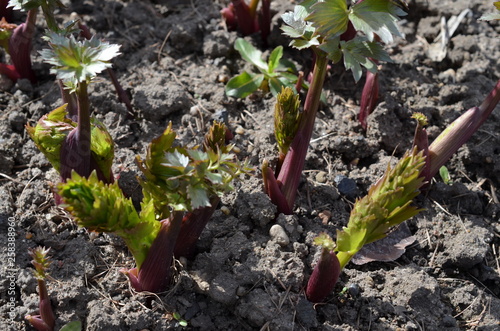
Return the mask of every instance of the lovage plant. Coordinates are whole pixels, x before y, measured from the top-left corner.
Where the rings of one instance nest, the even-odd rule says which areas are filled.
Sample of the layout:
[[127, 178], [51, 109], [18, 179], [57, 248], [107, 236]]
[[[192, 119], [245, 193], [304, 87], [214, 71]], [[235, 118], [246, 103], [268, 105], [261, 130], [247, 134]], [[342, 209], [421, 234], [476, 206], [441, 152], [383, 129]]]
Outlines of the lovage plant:
[[119, 45], [106, 43], [95, 38], [78, 42], [73, 35], [67, 35], [49, 32], [46, 39], [51, 47], [40, 52], [44, 61], [53, 65], [51, 73], [56, 74], [70, 92], [76, 94], [77, 104], [77, 114], [68, 114], [66, 104], [54, 110], [40, 119], [35, 127], [27, 126], [28, 132], [39, 149], [43, 152], [54, 167], [60, 174], [62, 182], [70, 177], [73, 170], [81, 176], [88, 177], [92, 171], [96, 171], [98, 178], [106, 182], [113, 182], [111, 168], [114, 152], [112, 139], [103, 124], [91, 116], [90, 105], [88, 93], [88, 86], [96, 75], [112, 65], [108, 62], [118, 54]]
[[[400, 35], [396, 22], [405, 12], [391, 1], [369, 0], [359, 1], [349, 7], [345, 0], [332, 0], [318, 1], [308, 0], [299, 5], [295, 6], [294, 12], [285, 13], [282, 17], [286, 25], [282, 27], [284, 33], [293, 39], [290, 45], [299, 49], [311, 48], [315, 55], [315, 61], [312, 78], [307, 94], [301, 115], [297, 117], [298, 123], [292, 135], [286, 138], [291, 141], [282, 162], [278, 163], [280, 169], [270, 170], [266, 161], [263, 166], [265, 188], [272, 201], [278, 206], [279, 212], [290, 214], [293, 207], [309, 143], [312, 136], [316, 114], [319, 106], [322, 89], [326, 75], [328, 61], [338, 64], [342, 59], [346, 69], [351, 70], [356, 81], [360, 79], [363, 67], [372, 72], [377, 72], [377, 66], [376, 61], [391, 61], [378, 39], [386, 44], [393, 40], [393, 35]], [[288, 102], [289, 98], [278, 98], [278, 103], [285, 101], [295, 109], [295, 102]], [[274, 119], [281, 122], [285, 117], [278, 116]], [[285, 127], [277, 123], [274, 127]], [[284, 105], [275, 107], [285, 108], [288, 106]], [[297, 112], [292, 109], [284, 112]]]
[[421, 210], [411, 204], [414, 198], [420, 193], [420, 189], [425, 182], [421, 172], [425, 164], [425, 157], [423, 152], [418, 152], [417, 147], [405, 154], [392, 170], [389, 166], [381, 179], [369, 189], [368, 194], [361, 199], [357, 200], [351, 212], [347, 227], [337, 231], [336, 243], [326, 234], [321, 234], [314, 242], [322, 248], [320, 258], [308, 282], [306, 293], [307, 298], [313, 302], [321, 302], [331, 293], [337, 281], [341, 271], [358, 251], [365, 245], [386, 237], [392, 228], [417, 214]]
[[176, 133], [171, 130], [171, 123], [161, 136], [153, 140], [149, 146], [145, 160], [138, 158], [138, 164], [144, 175], [140, 182], [144, 195], [141, 205], [141, 211], [136, 211], [131, 200], [125, 197], [117, 183], [107, 184], [99, 180], [94, 171], [88, 179], [73, 172], [72, 178], [58, 186], [58, 192], [79, 225], [94, 231], [115, 233], [124, 239], [136, 262], [136, 268], [122, 271], [128, 276], [133, 287], [138, 291], [159, 292], [165, 290], [170, 282], [172, 261], [174, 254], [190, 253], [194, 244], [217, 204], [220, 196], [232, 188], [231, 183], [233, 179], [250, 170], [246, 163], [240, 164], [230, 152], [232, 146], [225, 146], [225, 125], [215, 124], [206, 139], [203, 150], [197, 148], [189, 149], [174, 145]]

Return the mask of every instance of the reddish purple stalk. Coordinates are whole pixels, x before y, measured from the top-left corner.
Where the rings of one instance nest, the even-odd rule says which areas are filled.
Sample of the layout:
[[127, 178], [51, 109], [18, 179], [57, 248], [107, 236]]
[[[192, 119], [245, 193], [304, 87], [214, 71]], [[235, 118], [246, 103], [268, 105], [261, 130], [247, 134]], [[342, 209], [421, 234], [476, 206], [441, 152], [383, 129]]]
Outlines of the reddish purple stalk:
[[244, 0], [231, 0], [234, 7], [234, 10], [237, 23], [240, 30], [243, 35], [250, 35], [258, 31], [259, 29], [258, 21], [255, 16], [251, 14], [249, 7]]
[[439, 170], [463, 144], [469, 140], [470, 138], [486, 120], [495, 108], [500, 100], [500, 79], [495, 86], [479, 107], [474, 107], [468, 110], [446, 128], [434, 141], [429, 147], [429, 159], [428, 174], [425, 180], [430, 181]]
[[37, 11], [38, 10], [34, 9], [28, 11], [26, 22], [19, 25], [15, 28], [9, 40], [9, 54], [14, 67], [20, 78], [24, 78], [29, 79], [32, 83], [36, 83], [36, 77], [32, 69], [31, 57], [30, 56], [32, 40], [35, 32], [35, 26]]
[[203, 230], [214, 212], [220, 200], [221, 199], [215, 195], [210, 201], [211, 206], [209, 207], [199, 208], [186, 214], [183, 218], [180, 232], [176, 240], [174, 251], [174, 256], [179, 257], [183, 256], [189, 259], [194, 258], [196, 247], [196, 243]]
[[308, 300], [314, 303], [321, 303], [327, 296], [331, 294], [338, 279], [341, 271], [340, 263], [335, 253], [327, 248], [323, 246], [320, 258], [309, 279], [306, 289], [306, 296]]
[[[286, 201], [278, 201], [282, 199], [275, 196], [270, 196], [271, 200], [278, 206], [278, 212], [290, 214], [295, 202], [298, 187], [305, 161], [310, 139], [311, 139], [317, 111], [319, 107], [321, 93], [326, 73], [328, 59], [323, 55], [316, 57], [313, 73], [313, 79], [310, 85], [306, 98], [301, 123], [286, 155], [277, 178], [276, 185], [271, 182], [268, 183], [268, 192], [275, 191], [278, 187]], [[280, 207], [286, 204], [286, 208]]]
[[158, 234], [150, 248], [147, 257], [139, 268], [135, 268], [128, 270], [122, 270], [128, 277], [135, 290], [139, 292], [146, 291], [154, 293], [165, 291], [170, 283], [171, 277], [171, 269], [174, 253], [175, 244], [179, 235], [182, 223], [182, 212], [174, 212], [171, 218], [161, 221], [161, 228]]
[[364, 130], [368, 129], [367, 128], [367, 118], [369, 114], [373, 111], [376, 105], [378, 99], [379, 87], [379, 76], [378, 72], [373, 74], [371, 71], [367, 71], [366, 75], [366, 79], [362, 94], [358, 119], [359, 119], [360, 123]]
[[40, 314], [27, 317], [32, 326], [39, 331], [53, 331], [55, 323], [55, 316], [52, 309], [50, 300], [46, 286], [45, 280], [41, 279], [38, 279], [39, 297], [40, 298], [39, 305]]

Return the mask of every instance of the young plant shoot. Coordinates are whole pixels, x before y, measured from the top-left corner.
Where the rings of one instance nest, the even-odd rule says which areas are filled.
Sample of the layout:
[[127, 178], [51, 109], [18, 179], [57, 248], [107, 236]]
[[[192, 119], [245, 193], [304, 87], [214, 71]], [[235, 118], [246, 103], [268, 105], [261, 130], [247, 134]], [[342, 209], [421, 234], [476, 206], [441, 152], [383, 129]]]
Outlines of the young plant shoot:
[[245, 60], [253, 65], [258, 69], [260, 73], [249, 73], [244, 70], [241, 74], [230, 79], [227, 84], [225, 90], [227, 96], [239, 98], [244, 98], [260, 89], [265, 92], [271, 92], [275, 97], [280, 91], [282, 86], [295, 86], [299, 79], [294, 73], [296, 69], [293, 63], [282, 58], [283, 54], [283, 46], [276, 47], [272, 52], [267, 63], [262, 58], [262, 53], [246, 40], [238, 38], [235, 43], [235, 48]]
[[[390, 61], [389, 57], [375, 37], [376, 34], [383, 43], [390, 43], [393, 39], [393, 35], [400, 35], [396, 22], [399, 16], [406, 15], [401, 9], [390, 1], [368, 0], [360, 1], [348, 7], [345, 0], [334, 0], [316, 1], [310, 0], [295, 6], [294, 12], [285, 13], [282, 17], [286, 25], [282, 27], [284, 34], [294, 38], [290, 45], [299, 49], [312, 48], [316, 58], [311, 81], [297, 128], [282, 163], [278, 161], [279, 171], [269, 170], [266, 162], [263, 166], [265, 188], [272, 201], [278, 206], [278, 211], [289, 215], [292, 211], [309, 143], [312, 136], [316, 114], [318, 110], [323, 85], [326, 75], [328, 60], [337, 63], [343, 59], [346, 69], [351, 70], [356, 81], [360, 79], [363, 67], [374, 73], [378, 70], [376, 61]], [[278, 128], [284, 126], [279, 123], [274, 126]], [[278, 121], [284, 120], [280, 117], [274, 118]], [[278, 103], [282, 102], [282, 98], [278, 97]]]
[[249, 5], [243, 0], [232, 0], [228, 7], [222, 9], [221, 14], [229, 30], [240, 30], [244, 36], [250, 35], [259, 31], [260, 29], [262, 39], [265, 45], [267, 42], [267, 38], [270, 32], [271, 20], [270, 4], [271, 0], [262, 0], [260, 12], [257, 12], [257, 7], [260, 0], [251, 0]]
[[122, 271], [128, 276], [133, 288], [138, 291], [159, 292], [164, 291], [170, 283], [172, 263], [174, 252], [191, 252], [193, 248], [184, 246], [194, 244], [217, 204], [221, 195], [232, 189], [231, 183], [233, 179], [250, 170], [246, 163], [241, 164], [234, 159], [234, 154], [229, 154], [231, 146], [224, 146], [225, 128], [224, 124], [214, 124], [205, 143], [204, 152], [198, 148], [189, 149], [174, 146], [176, 133], [172, 131], [171, 123], [161, 136], [153, 140], [149, 146], [145, 160], [137, 158], [138, 164], [145, 177], [139, 181], [143, 190], [143, 198], [140, 212], [136, 211], [131, 200], [125, 197], [116, 183], [106, 184], [98, 179], [94, 171], [87, 180], [73, 171], [72, 178], [58, 186], [58, 192], [79, 225], [94, 231], [114, 233], [123, 238], [135, 259], [136, 268]]
[[0, 26], [0, 43], [9, 55], [12, 63], [11, 65], [0, 63], [0, 74], [3, 74], [14, 82], [21, 78], [25, 79], [29, 79], [32, 83], [36, 83], [36, 77], [32, 68], [31, 56], [32, 42], [35, 32], [36, 26], [35, 26], [38, 8], [37, 1], [32, 1], [10, 0], [7, 8], [12, 8], [16, 10], [27, 11], [26, 21], [18, 25], [10, 24], [3, 17]]
[[357, 200], [351, 212], [347, 227], [337, 231], [337, 237], [336, 244], [325, 234], [320, 235], [315, 242], [323, 248], [319, 261], [314, 269], [307, 286], [306, 293], [309, 300], [316, 303], [324, 300], [332, 291], [341, 271], [358, 251], [365, 245], [383, 238], [387, 236], [391, 229], [417, 214], [421, 210], [411, 204], [413, 200], [420, 193], [419, 189], [424, 183], [421, 171], [425, 163], [425, 156], [415, 148], [406, 153], [392, 170], [389, 165], [383, 176], [369, 190], [368, 194], [361, 199]]
[[54, 110], [40, 119], [35, 127], [27, 126], [28, 132], [39, 149], [44, 153], [51, 163], [60, 172], [62, 182], [70, 177], [73, 170], [81, 176], [87, 177], [95, 170], [99, 179], [108, 183], [114, 181], [111, 169], [113, 157], [113, 143], [111, 137], [102, 124], [90, 115], [90, 107], [87, 87], [96, 76], [100, 72], [111, 66], [110, 60], [119, 54], [119, 45], [102, 42], [96, 38], [82, 41], [77, 41], [73, 35], [65, 35], [49, 32], [45, 38], [51, 47], [40, 52], [44, 61], [53, 65], [51, 73], [56, 74], [70, 92], [76, 94], [77, 104], [77, 113], [75, 117], [67, 113], [65, 105]]
[[24, 316], [37, 331], [50, 331], [54, 330], [55, 320], [55, 316], [52, 309], [50, 298], [48, 294], [46, 283], [45, 281], [47, 277], [47, 271], [50, 265], [48, 254], [50, 250], [43, 247], [38, 247], [32, 250], [29, 250], [29, 253], [32, 258], [32, 263], [35, 268], [34, 273], [38, 283], [39, 299], [39, 313], [36, 315], [30, 315]]
[[480, 106], [469, 109], [443, 130], [439, 136], [428, 147], [428, 141], [427, 134], [424, 127], [427, 123], [425, 116], [417, 113], [412, 116], [419, 122], [416, 131], [414, 141], [414, 146], [423, 151], [428, 156], [425, 167], [422, 173], [425, 177], [426, 182], [430, 183], [431, 179], [438, 173], [440, 169], [462, 145], [466, 143], [470, 138], [481, 126], [493, 111], [500, 100], [500, 80], [499, 80]]

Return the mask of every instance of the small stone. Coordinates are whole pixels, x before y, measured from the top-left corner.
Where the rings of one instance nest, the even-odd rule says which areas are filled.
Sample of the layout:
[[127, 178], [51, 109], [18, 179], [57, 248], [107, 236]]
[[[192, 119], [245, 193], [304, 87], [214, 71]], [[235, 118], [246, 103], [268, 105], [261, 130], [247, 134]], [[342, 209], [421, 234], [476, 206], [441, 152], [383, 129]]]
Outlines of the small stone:
[[274, 241], [281, 246], [286, 246], [290, 243], [290, 239], [281, 225], [275, 224], [270, 228], [270, 232], [269, 233], [273, 241]]
[[316, 181], [320, 183], [326, 183], [327, 181], [327, 173], [324, 171], [320, 171], [316, 174], [315, 179]]
[[231, 214], [230, 210], [227, 206], [223, 206], [220, 208], [221, 212], [222, 212], [226, 215], [229, 216]]
[[243, 127], [239, 126], [235, 129], [235, 132], [236, 134], [240, 134], [241, 135], [245, 133], [245, 131]]
[[190, 109], [190, 112], [189, 112], [191, 116], [196, 116], [198, 115], [200, 110], [199, 111], [199, 106], [195, 105], [194, 107], [193, 105]]
[[360, 293], [360, 288], [358, 284], [352, 283], [348, 285], [348, 290], [351, 296], [353, 297], [357, 297]]
[[337, 184], [337, 188], [341, 194], [350, 197], [355, 197], [357, 194], [358, 189], [355, 181], [343, 175], [337, 175], [334, 179], [335, 183]]

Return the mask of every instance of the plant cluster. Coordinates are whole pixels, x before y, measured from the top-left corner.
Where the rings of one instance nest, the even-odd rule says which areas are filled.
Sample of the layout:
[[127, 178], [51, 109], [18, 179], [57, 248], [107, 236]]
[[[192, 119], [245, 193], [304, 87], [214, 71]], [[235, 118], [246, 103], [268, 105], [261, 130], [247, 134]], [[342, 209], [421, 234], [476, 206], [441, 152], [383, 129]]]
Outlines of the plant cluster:
[[191, 256], [194, 252], [194, 245], [218, 203], [221, 196], [226, 192], [233, 189], [231, 183], [234, 178], [251, 170], [246, 163], [241, 164], [234, 160], [234, 155], [230, 153], [232, 146], [225, 145], [225, 135], [226, 129], [223, 124], [215, 122], [207, 135], [202, 150], [197, 147], [190, 149], [174, 145], [176, 133], [172, 131], [171, 123], [161, 136], [153, 140], [149, 146], [144, 160], [138, 157], [137, 162], [144, 176], [140, 181], [144, 193], [140, 211], [136, 210], [130, 198], [126, 198], [117, 183], [107, 184], [100, 180], [94, 171], [88, 179], [73, 172], [68, 182], [59, 184], [58, 191], [68, 211], [72, 213], [79, 225], [93, 231], [114, 233], [123, 239], [134, 257], [137, 267], [123, 272], [128, 276], [132, 285], [137, 291], [160, 292], [165, 290], [170, 282], [173, 256]]
[[[223, 123], [214, 122], [201, 145], [189, 148], [177, 144], [171, 122], [164, 132], [149, 144], [144, 159], [138, 156], [136, 160], [142, 175], [139, 180], [143, 195], [140, 210], [136, 209], [131, 199], [124, 195], [111, 171], [114, 152], [113, 141], [103, 124], [91, 116], [88, 86], [99, 73], [110, 68], [112, 59], [119, 54], [119, 45], [110, 44], [91, 37], [80, 40], [74, 33], [75, 22], [60, 30], [48, 17], [49, 30], [45, 38], [51, 48], [40, 52], [44, 61], [52, 65], [51, 73], [55, 74], [67, 91], [66, 100], [72, 100], [42, 117], [34, 127], [27, 126], [28, 133], [62, 177], [56, 189], [57, 196], [79, 225], [92, 231], [113, 233], [123, 238], [135, 261], [136, 267], [122, 270], [136, 291], [159, 292], [166, 290], [171, 282], [173, 258], [178, 256], [193, 257], [197, 240], [224, 194], [233, 189], [232, 182], [241, 175], [252, 171], [247, 162], [240, 163], [232, 152], [233, 146], [226, 143], [227, 129]], [[343, 63], [357, 81], [361, 78], [364, 67], [368, 71], [361, 105], [367, 109], [374, 107], [378, 90], [377, 68], [379, 61], [391, 61], [381, 45], [400, 35], [396, 22], [408, 9], [403, 1], [360, 0], [348, 6], [345, 0], [307, 0], [282, 16], [284, 34], [292, 38], [290, 45], [300, 50], [309, 48], [314, 54], [314, 68], [304, 103], [300, 99], [301, 77], [290, 72], [293, 65], [283, 60], [283, 46], [278, 46], [272, 51], [267, 62], [262, 59], [262, 52], [240, 37], [234, 45], [244, 59], [258, 68], [259, 73], [244, 72], [228, 82], [225, 92], [230, 96], [243, 98], [259, 89], [272, 92], [276, 97], [274, 112], [275, 136], [278, 150], [274, 170], [267, 159], [261, 163], [265, 191], [280, 213], [292, 214], [298, 188], [320, 101], [328, 63]], [[304, 292], [310, 302], [321, 302], [332, 292], [342, 270], [363, 246], [386, 237], [392, 229], [421, 211], [413, 201], [449, 159], [483, 124], [500, 100], [500, 80], [480, 106], [468, 110], [449, 126], [430, 144], [426, 133], [427, 118], [418, 112], [412, 116], [417, 122], [412, 149], [406, 152], [392, 169], [389, 165], [382, 177], [353, 206], [347, 226], [337, 232], [335, 241], [325, 232], [314, 240], [322, 251]], [[26, 317], [38, 330], [53, 330], [54, 318], [45, 284], [48, 250], [39, 249], [30, 253], [34, 260], [40, 295], [40, 315]], [[255, 33], [257, 0], [248, 6], [241, 0], [233, 0], [231, 9], [224, 14], [229, 26], [231, 13], [237, 16], [240, 29], [245, 33], [244, 24], [251, 23]], [[60, 1], [10, 1], [11, 7], [30, 11], [41, 6], [46, 17]], [[500, 19], [497, 13], [483, 16], [483, 20]], [[365, 111], [360, 117], [363, 123], [367, 115]], [[495, 7], [500, 11], [500, 2], [495, 2]], [[7, 38], [13, 40], [15, 32]], [[269, 3], [263, 0], [263, 7]], [[178, 314], [173, 317], [180, 321]]]

